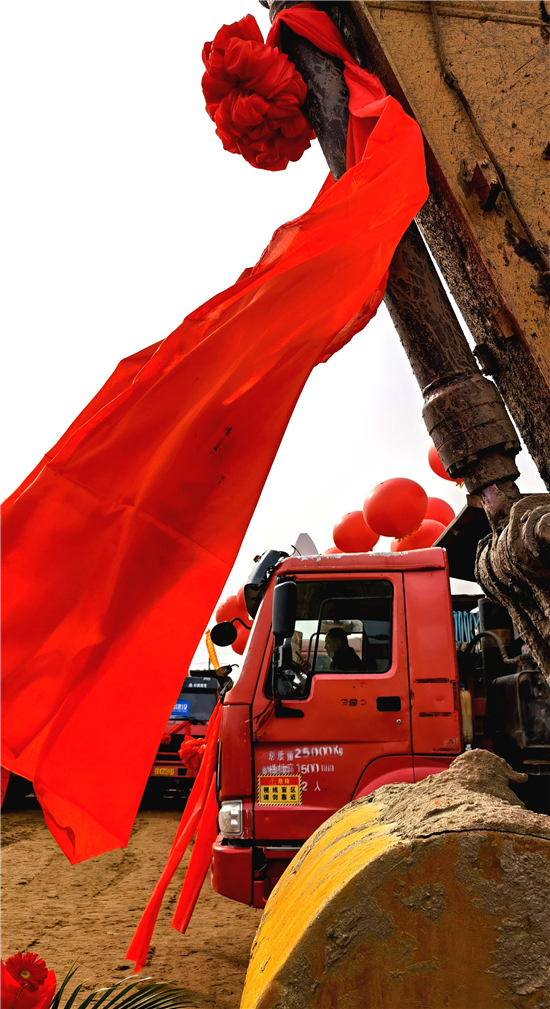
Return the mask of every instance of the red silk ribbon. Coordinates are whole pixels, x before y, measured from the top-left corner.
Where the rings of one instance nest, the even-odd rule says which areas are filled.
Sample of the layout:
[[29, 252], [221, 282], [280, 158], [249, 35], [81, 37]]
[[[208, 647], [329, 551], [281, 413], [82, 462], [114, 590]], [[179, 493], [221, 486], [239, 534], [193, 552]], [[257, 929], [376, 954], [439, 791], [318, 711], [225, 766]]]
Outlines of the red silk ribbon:
[[[347, 154], [349, 170], [340, 182], [332, 187], [329, 178], [310, 213], [323, 213], [323, 193], [349, 187], [349, 208], [362, 202], [355, 194], [362, 191], [363, 173], [370, 183], [380, 185], [385, 197], [378, 205], [371, 193], [365, 200], [369, 204], [363, 239], [358, 235], [357, 255], [360, 255], [361, 241], [369, 245], [369, 229], [377, 232], [392, 220], [392, 215], [408, 208], [401, 220], [410, 223], [410, 210], [417, 200], [419, 209], [427, 194], [420, 132], [394, 99], [387, 97], [379, 80], [356, 65], [345, 48], [339, 34], [327, 15], [306, 4], [279, 13], [267, 40], [277, 44], [280, 20], [284, 20], [294, 31], [307, 37], [320, 48], [344, 61], [346, 78], [350, 91], [350, 115]], [[213, 778], [206, 798], [203, 782], [204, 813], [197, 813], [197, 802], [187, 823], [199, 824], [196, 840], [172, 926], [182, 932], [186, 929], [211, 860], [211, 847], [216, 835], [217, 809]], [[377, 249], [378, 264], [377, 283], [371, 288], [366, 300], [349, 324], [341, 329], [322, 354], [323, 361], [347, 341], [374, 314], [383, 294], [391, 254], [405, 228], [401, 224], [392, 232], [391, 249], [383, 241]], [[128, 959], [136, 960], [136, 971], [144, 963], [160, 904], [156, 899], [158, 883], [128, 953]], [[327, 227], [351, 228], [351, 222], [339, 204], [339, 214]], [[162, 877], [164, 888], [175, 868], [173, 850]], [[250, 277], [265, 264], [278, 261], [270, 247]], [[305, 227], [308, 214], [280, 230], [286, 235], [286, 228]], [[255, 735], [271, 712], [272, 705], [268, 705], [265, 715], [255, 728]], [[207, 761], [207, 746], [200, 772], [202, 777]], [[395, 171], [397, 161], [401, 163], [402, 171]], [[291, 241], [286, 254], [291, 255]], [[308, 282], [315, 281], [310, 272]]]
[[347, 142], [347, 168], [356, 165], [363, 159], [367, 142], [375, 126], [383, 117], [387, 110], [398, 103], [386, 93], [378, 78], [359, 66], [347, 50], [339, 31], [327, 15], [311, 4], [303, 2], [281, 12], [275, 18], [267, 39], [268, 44], [280, 47], [280, 34], [281, 22], [285, 23], [297, 34], [303, 36], [328, 55], [342, 60], [344, 64], [344, 76], [349, 89], [349, 120]]
[[[205, 748], [202, 763], [185, 808], [165, 866], [145, 909], [126, 955], [128, 959], [136, 962], [135, 973], [144, 966], [156, 920], [167, 888], [196, 831], [197, 837], [187, 870], [182, 891], [172, 923], [173, 928], [179, 928], [179, 922], [185, 921], [185, 928], [190, 917], [210, 863], [212, 845], [216, 835], [217, 805], [215, 791], [215, 768], [222, 707], [219, 701], [211, 717], [204, 740]], [[205, 866], [205, 850], [208, 856]]]
[[312, 368], [342, 347], [374, 314], [382, 298], [386, 273], [397, 243], [427, 196], [422, 138], [418, 126], [372, 77], [352, 62], [328, 16], [303, 4], [278, 16], [322, 48], [341, 54], [350, 88], [349, 169], [336, 185], [330, 177], [308, 212], [279, 228], [255, 268], [245, 271], [236, 284], [193, 312], [168, 338], [123, 361], [108, 382], [5, 505], [3, 521], [4, 600], [3, 727], [2, 766], [33, 781], [49, 829], [72, 863], [126, 845], [157, 747], [191, 659], [228, 576], [292, 412]]

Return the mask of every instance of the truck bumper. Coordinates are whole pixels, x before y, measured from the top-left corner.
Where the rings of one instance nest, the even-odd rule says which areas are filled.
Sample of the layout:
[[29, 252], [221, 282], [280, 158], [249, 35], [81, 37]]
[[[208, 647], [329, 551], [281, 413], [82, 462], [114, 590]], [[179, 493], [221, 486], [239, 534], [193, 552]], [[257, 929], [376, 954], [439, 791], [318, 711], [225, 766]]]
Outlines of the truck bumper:
[[221, 895], [248, 905], [252, 905], [253, 879], [252, 856], [252, 847], [237, 847], [227, 843], [220, 834], [212, 846], [212, 860], [211, 881], [213, 889]]
[[297, 849], [285, 849], [266, 847], [236, 847], [219, 835], [212, 848], [212, 862], [211, 881], [213, 889], [222, 895], [257, 908], [264, 908], [269, 895], [297, 852]]

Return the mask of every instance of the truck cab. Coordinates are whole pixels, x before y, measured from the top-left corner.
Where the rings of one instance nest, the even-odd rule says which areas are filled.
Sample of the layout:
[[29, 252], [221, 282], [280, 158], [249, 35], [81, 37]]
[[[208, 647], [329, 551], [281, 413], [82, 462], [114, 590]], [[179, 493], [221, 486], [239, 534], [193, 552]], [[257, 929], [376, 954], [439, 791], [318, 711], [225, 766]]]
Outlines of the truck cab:
[[[261, 908], [291, 859], [317, 827], [345, 804], [390, 782], [414, 782], [446, 768], [462, 749], [459, 679], [446, 552], [440, 547], [406, 553], [297, 556], [280, 559], [244, 591], [251, 614], [259, 604], [240, 677], [224, 700], [217, 771], [220, 833], [213, 847], [212, 884], [220, 894]], [[284, 627], [272, 627], [274, 595], [295, 597], [294, 613], [281, 616]]]

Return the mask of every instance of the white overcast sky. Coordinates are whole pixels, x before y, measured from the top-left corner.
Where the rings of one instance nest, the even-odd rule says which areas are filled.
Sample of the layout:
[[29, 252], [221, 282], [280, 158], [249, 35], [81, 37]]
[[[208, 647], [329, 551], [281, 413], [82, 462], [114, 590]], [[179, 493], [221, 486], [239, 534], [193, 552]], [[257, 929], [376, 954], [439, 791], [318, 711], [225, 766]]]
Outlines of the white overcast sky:
[[[11, 493], [108, 378], [119, 360], [169, 334], [191, 310], [234, 282], [244, 268], [255, 263], [277, 226], [309, 208], [328, 171], [316, 141], [299, 162], [280, 173], [257, 171], [238, 156], [225, 153], [203, 108], [201, 47], [224, 24], [254, 13], [265, 36], [269, 26], [268, 12], [253, 0], [213, 0], [195, 5], [178, 0], [47, 0], [4, 0], [1, 49], [3, 173], [3, 362], [1, 498]], [[420, 481], [429, 495], [443, 497], [458, 511], [465, 502], [465, 492], [432, 474], [426, 458], [430, 442], [421, 417], [421, 396], [384, 306], [370, 325], [327, 364], [315, 368], [291, 421], [223, 596], [235, 591], [249, 573], [254, 555], [271, 546], [289, 551], [300, 531], [308, 531], [321, 551], [332, 544], [331, 529], [342, 513], [359, 508], [371, 486], [396, 475]], [[524, 451], [519, 458], [522, 491], [545, 490], [532, 461]]]

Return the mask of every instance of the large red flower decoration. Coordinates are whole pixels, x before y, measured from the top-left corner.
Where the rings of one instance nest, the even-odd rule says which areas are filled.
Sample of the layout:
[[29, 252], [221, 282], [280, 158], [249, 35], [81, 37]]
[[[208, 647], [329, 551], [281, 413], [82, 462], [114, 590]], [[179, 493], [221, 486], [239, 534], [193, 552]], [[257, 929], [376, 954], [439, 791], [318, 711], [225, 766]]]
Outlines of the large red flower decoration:
[[47, 1009], [55, 993], [56, 985], [56, 976], [54, 970], [48, 970], [46, 963], [35, 954], [28, 952], [19, 952], [1, 963], [1, 999], [2, 1009]]
[[265, 45], [254, 16], [248, 15], [237, 22], [221, 28], [212, 42], [206, 43], [203, 50], [203, 60], [206, 70], [202, 80], [207, 112], [216, 124], [216, 132], [227, 151], [240, 154], [254, 167], [277, 171], [285, 169], [290, 161], [298, 161], [315, 135], [300, 106], [305, 102], [307, 88], [301, 76], [285, 54], [275, 47]]

